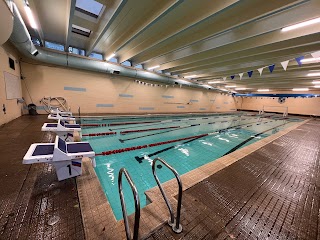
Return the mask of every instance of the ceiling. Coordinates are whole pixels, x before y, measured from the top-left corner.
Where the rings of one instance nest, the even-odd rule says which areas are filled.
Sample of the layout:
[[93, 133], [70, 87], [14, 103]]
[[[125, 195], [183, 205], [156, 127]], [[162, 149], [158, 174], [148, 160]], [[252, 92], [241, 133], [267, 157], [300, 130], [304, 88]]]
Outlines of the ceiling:
[[[143, 64], [146, 69], [155, 66], [160, 65], [155, 70], [161, 70], [165, 73], [179, 76], [181, 78], [196, 75], [190, 80], [205, 84], [209, 82], [219, 82], [210, 85], [214, 86], [234, 85], [247, 88], [249, 92], [264, 88], [277, 91], [305, 87], [313, 88], [312, 80], [317, 80], [306, 75], [312, 71], [320, 71], [320, 61], [298, 65], [294, 58], [301, 56], [311, 57], [310, 53], [320, 51], [320, 22], [301, 28], [285, 32], [280, 29], [312, 19], [320, 17], [320, 0], [227, 0], [221, 1], [199, 0], [96, 0], [104, 5], [98, 17], [93, 17], [80, 11], [76, 10], [77, 0], [29, 0], [29, 5], [35, 17], [38, 26], [37, 30], [32, 29], [23, 10], [24, 0], [15, 0], [31, 35], [35, 36], [42, 40], [52, 41], [63, 44], [67, 50], [69, 46], [85, 49], [87, 56], [92, 52], [102, 53], [106, 57], [114, 53], [120, 63], [129, 60], [134, 65]], [[72, 24], [80, 26], [91, 30], [90, 36], [86, 37], [70, 31]], [[280, 63], [289, 59], [290, 61], [286, 72]], [[275, 64], [274, 72], [270, 73], [268, 66]], [[257, 69], [264, 67], [261, 77]], [[249, 77], [247, 72], [252, 70], [253, 74]], [[238, 73], [244, 73], [241, 81]], [[234, 74], [235, 78], [231, 79]]]

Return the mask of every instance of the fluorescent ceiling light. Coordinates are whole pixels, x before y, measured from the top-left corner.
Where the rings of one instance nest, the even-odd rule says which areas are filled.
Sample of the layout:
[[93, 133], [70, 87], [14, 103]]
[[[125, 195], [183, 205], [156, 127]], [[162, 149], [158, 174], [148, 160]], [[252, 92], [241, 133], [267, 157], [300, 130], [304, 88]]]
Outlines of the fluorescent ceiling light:
[[235, 88], [235, 90], [246, 90], [248, 88]]
[[314, 84], [320, 84], [320, 81], [317, 81], [315, 80], [311, 82]]
[[212, 81], [208, 82], [208, 84], [216, 84], [221, 82], [219, 81]]
[[320, 76], [320, 72], [313, 72], [315, 73], [310, 73], [306, 75], [308, 76]]
[[269, 92], [269, 89], [259, 89], [256, 91], [261, 92]]
[[292, 91], [309, 91], [309, 89], [307, 88], [293, 88]]
[[303, 27], [313, 24], [318, 23], [320, 23], [320, 18], [316, 18], [311, 20], [310, 20], [296, 24], [288, 27], [282, 28], [282, 30], [283, 32], [292, 30]]
[[314, 85], [316, 86], [312, 86], [315, 88], [320, 88], [320, 85]]
[[187, 75], [189, 76], [185, 76], [185, 78], [193, 78], [197, 76], [198, 75]]
[[307, 59], [302, 59], [301, 61], [302, 63], [315, 62], [320, 61], [320, 58], [309, 58]]
[[37, 25], [31, 10], [30, 7], [26, 6], [25, 5], [25, 9], [27, 16], [29, 20], [30, 26], [35, 29], [37, 29]]
[[152, 70], [156, 68], [159, 68], [160, 66], [161, 65], [158, 65], [148, 68], [148, 70]]
[[114, 57], [114, 56], [117, 54], [113, 53], [105, 59], [107, 60], [107, 61]]
[[225, 86], [225, 88], [235, 88], [237, 86], [233, 85], [229, 85]]

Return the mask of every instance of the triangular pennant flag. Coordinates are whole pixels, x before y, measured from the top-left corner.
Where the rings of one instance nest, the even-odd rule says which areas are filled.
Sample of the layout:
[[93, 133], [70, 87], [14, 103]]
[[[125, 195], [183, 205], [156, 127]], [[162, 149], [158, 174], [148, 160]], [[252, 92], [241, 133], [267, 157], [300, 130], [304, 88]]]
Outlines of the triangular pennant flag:
[[315, 58], [320, 58], [320, 51], [316, 51], [318, 52], [311, 53], [312, 57]]
[[239, 73], [240, 81], [242, 78], [244, 73]]
[[272, 73], [275, 67], [275, 64], [268, 66], [270, 73]]
[[257, 69], [260, 74], [260, 76], [261, 76], [264, 68], [261, 68]]
[[250, 79], [251, 75], [252, 77], [253, 72], [254, 71], [249, 71], [247, 72]]
[[305, 59], [304, 58], [304, 56], [300, 56], [300, 57], [295, 58], [299, 66], [302, 66], [301, 60]]
[[226, 77], [223, 77], [223, 81], [226, 81]]
[[230, 76], [232, 80], [235, 78], [235, 75], [231, 75], [233, 76]]
[[281, 62], [281, 64], [284, 70], [286, 71], [289, 61], [288, 59], [287, 61], [285, 61]]

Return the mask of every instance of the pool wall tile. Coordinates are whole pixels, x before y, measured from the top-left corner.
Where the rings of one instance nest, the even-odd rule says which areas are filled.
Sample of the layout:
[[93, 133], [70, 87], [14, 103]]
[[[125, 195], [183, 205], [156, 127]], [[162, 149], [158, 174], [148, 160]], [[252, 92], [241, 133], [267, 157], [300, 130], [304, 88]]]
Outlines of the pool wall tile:
[[64, 90], [69, 91], [73, 91], [86, 92], [86, 88], [82, 88], [74, 87], [65, 86], [64, 89]]

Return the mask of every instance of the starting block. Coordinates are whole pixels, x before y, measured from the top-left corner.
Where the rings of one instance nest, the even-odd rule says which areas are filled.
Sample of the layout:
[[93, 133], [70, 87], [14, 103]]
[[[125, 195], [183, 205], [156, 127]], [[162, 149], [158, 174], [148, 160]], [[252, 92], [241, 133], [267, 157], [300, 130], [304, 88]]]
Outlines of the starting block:
[[81, 175], [82, 173], [82, 159], [86, 157], [90, 158], [94, 168], [96, 165], [95, 158], [95, 153], [88, 142], [67, 142], [57, 136], [54, 143], [42, 143], [32, 144], [23, 159], [23, 164], [44, 163], [49, 163], [54, 165], [56, 169], [57, 175], [59, 181]]
[[81, 132], [81, 126], [78, 124], [70, 124], [63, 120], [59, 119], [58, 122], [59, 123], [44, 123], [41, 129], [41, 131], [49, 131], [54, 132], [61, 138], [68, 142], [70, 142], [74, 141], [73, 133], [76, 131], [77, 132]]

